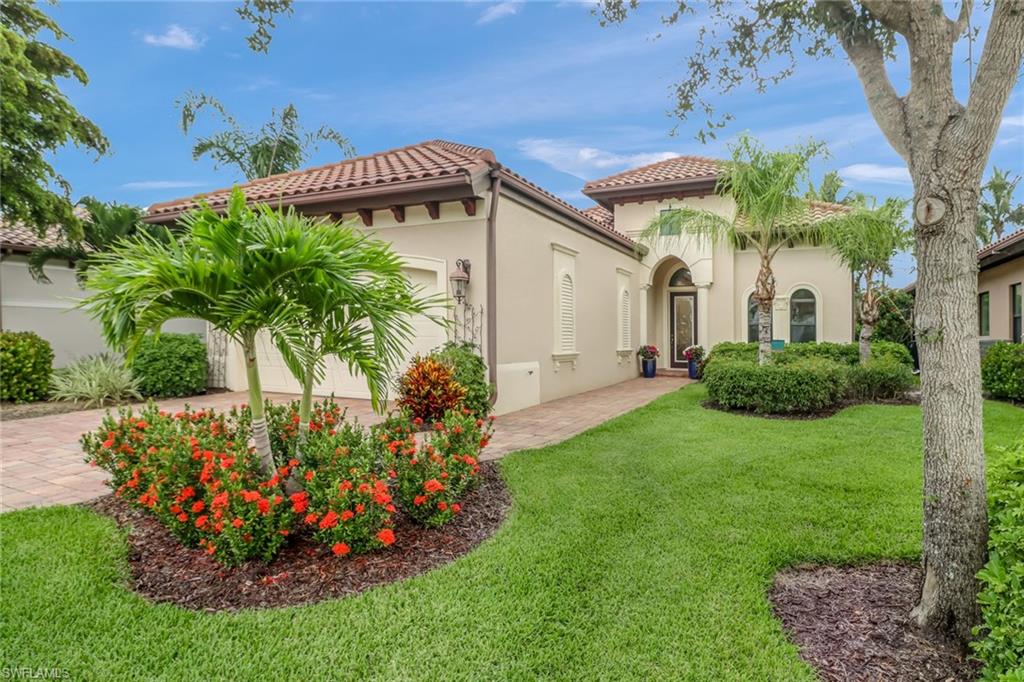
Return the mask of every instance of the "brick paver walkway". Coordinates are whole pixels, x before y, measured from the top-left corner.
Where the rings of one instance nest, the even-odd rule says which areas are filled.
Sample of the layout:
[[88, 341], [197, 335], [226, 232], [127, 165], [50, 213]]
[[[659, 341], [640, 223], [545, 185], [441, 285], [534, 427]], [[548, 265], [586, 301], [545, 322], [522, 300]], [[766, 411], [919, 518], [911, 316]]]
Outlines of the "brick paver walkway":
[[[97, 427], [106, 410], [99, 409], [4, 422], [0, 426], [0, 511], [36, 506], [81, 502], [109, 492], [104, 471], [86, 466], [78, 440], [81, 434]], [[549, 402], [502, 416], [498, 419], [494, 436], [482, 459], [494, 459], [513, 451], [538, 447], [561, 441], [685, 385], [688, 380], [672, 377], [657, 377], [649, 380], [637, 379]], [[247, 401], [247, 393], [233, 392], [193, 398], [188, 401], [195, 408], [225, 409]], [[379, 420], [365, 400], [337, 399], [348, 409], [348, 415], [367, 425]], [[170, 411], [180, 410], [186, 400], [160, 401], [161, 407]], [[284, 394], [267, 394], [275, 402], [295, 397]]]

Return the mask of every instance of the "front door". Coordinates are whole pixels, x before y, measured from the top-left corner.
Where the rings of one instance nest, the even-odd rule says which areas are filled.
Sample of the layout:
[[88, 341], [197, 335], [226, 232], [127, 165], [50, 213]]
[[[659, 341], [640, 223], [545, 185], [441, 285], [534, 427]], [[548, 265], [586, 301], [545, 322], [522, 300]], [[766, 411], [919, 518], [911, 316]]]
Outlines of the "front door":
[[696, 294], [684, 292], [669, 292], [670, 316], [670, 366], [682, 368], [688, 366], [684, 354], [684, 349], [696, 343], [697, 333], [697, 327]]

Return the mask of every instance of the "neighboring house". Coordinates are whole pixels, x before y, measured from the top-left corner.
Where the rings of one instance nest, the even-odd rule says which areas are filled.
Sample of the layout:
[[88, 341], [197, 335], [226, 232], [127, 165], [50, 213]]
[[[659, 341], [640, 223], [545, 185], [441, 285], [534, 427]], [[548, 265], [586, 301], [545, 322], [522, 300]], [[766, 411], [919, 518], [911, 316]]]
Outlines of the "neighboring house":
[[1019, 230], [981, 249], [978, 254], [978, 285], [979, 335], [983, 341], [1009, 340], [1018, 343], [1022, 342], [1022, 287], [1024, 283], [1024, 230]]
[[[461, 305], [484, 310], [481, 345], [498, 390], [497, 412], [501, 413], [629, 379], [637, 375], [636, 347], [651, 342], [664, 348], [662, 366], [681, 367], [680, 353], [687, 345], [751, 339], [750, 299], [758, 265], [756, 254], [720, 245], [712, 247], [684, 236], [681, 241], [663, 240], [648, 251], [632, 239], [657, 212], [686, 202], [730, 215], [732, 201], [713, 194], [718, 162], [694, 157], [682, 157], [589, 183], [583, 190], [599, 204], [582, 212], [498, 163], [491, 150], [443, 141], [432, 141], [319, 167], [260, 179], [241, 185], [249, 200], [355, 222], [360, 228], [388, 241], [405, 260], [410, 279], [432, 293], [448, 291], [449, 276], [459, 260], [472, 263], [466, 299]], [[774, 312], [774, 338], [790, 341], [851, 341], [853, 322], [851, 274], [824, 248], [798, 246], [784, 250], [775, 258], [778, 295]], [[224, 207], [230, 189], [150, 206], [147, 222], [170, 224], [203, 199], [213, 208]], [[266, 390], [296, 392], [299, 388], [272, 345], [262, 339], [261, 373]], [[365, 398], [365, 383], [335, 363], [316, 392]], [[409, 354], [426, 351], [445, 341], [445, 330], [424, 319], [417, 321], [417, 338]], [[245, 381], [242, 357], [236, 348], [228, 354], [228, 388], [243, 388]], [[816, 217], [846, 209], [830, 204], [814, 204]]]
[[[102, 337], [99, 326], [82, 311], [74, 309], [77, 302], [88, 293], [78, 285], [74, 268], [58, 260], [51, 260], [44, 268], [52, 283], [37, 283], [28, 272], [27, 255], [41, 246], [53, 246], [57, 244], [57, 232], [52, 228], [43, 236], [20, 224], [12, 225], [0, 222], [0, 329], [11, 331], [32, 331], [50, 343], [54, 351], [54, 366], [61, 367], [80, 357], [109, 351]], [[194, 320], [176, 320], [166, 326], [167, 331], [205, 334], [205, 324]]]

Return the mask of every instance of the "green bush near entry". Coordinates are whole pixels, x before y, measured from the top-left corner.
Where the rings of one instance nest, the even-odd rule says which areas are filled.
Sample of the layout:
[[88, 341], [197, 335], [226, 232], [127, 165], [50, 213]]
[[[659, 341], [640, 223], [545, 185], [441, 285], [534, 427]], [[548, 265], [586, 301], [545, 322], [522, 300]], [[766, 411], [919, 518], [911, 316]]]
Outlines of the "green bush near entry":
[[707, 365], [703, 379], [707, 386], [709, 398], [719, 405], [730, 409], [747, 410], [762, 414], [810, 413], [825, 410], [835, 406], [843, 399], [847, 386], [847, 369], [838, 363], [818, 358], [809, 358], [782, 364], [759, 365], [754, 362], [736, 360], [712, 362]]
[[[849, 343], [819, 342], [821, 343], [799, 343], [787, 344], [782, 351], [774, 352], [772, 356], [775, 363], [789, 363], [810, 358], [819, 358], [845, 365], [854, 365], [859, 363], [859, 343]], [[753, 361], [757, 361], [758, 343], [723, 342], [714, 346], [709, 357], [709, 361], [723, 359]], [[873, 359], [890, 358], [911, 368], [913, 367], [912, 357], [906, 347], [901, 344], [888, 341], [872, 341], [871, 346]]]
[[468, 342], [450, 342], [432, 351], [431, 356], [450, 367], [455, 381], [467, 390], [461, 404], [478, 416], [484, 417], [489, 414], [491, 407], [490, 401], [494, 390], [488, 380], [486, 365], [475, 344]]
[[1024, 401], [1024, 344], [1019, 343], [1001, 342], [989, 347], [982, 361], [981, 370], [983, 388], [994, 397], [1004, 399], [1019, 401]]
[[50, 344], [33, 332], [2, 331], [0, 335], [0, 399], [20, 403], [44, 400], [48, 395], [54, 355]]
[[857, 400], [875, 400], [900, 398], [914, 386], [914, 376], [909, 367], [887, 355], [870, 359], [866, 364], [858, 364], [848, 368], [848, 396]]
[[139, 391], [146, 397], [185, 397], [205, 392], [207, 379], [207, 349], [201, 338], [195, 334], [163, 333], [159, 335], [147, 336], [142, 342], [132, 362], [131, 368], [139, 382]]

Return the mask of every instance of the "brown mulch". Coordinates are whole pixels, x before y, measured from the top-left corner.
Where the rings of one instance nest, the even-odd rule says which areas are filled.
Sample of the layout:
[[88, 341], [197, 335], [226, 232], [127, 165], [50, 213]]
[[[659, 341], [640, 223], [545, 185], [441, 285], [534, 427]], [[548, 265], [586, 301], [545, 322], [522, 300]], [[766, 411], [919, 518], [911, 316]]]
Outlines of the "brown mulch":
[[[87, 406], [83, 403], [64, 401], [48, 400], [29, 403], [17, 403], [5, 401], [0, 401], [0, 421], [10, 421], [45, 416], [70, 413], [80, 411], [105, 408], [112, 409], [122, 406], [145, 404], [149, 399], [122, 401], [99, 406]], [[210, 388], [203, 394], [191, 397], [196, 398], [206, 395], [227, 392], [225, 388]]]
[[832, 407], [814, 412], [791, 413], [785, 414], [758, 413], [751, 410], [735, 409], [727, 407], [710, 400], [705, 400], [700, 404], [705, 408], [742, 416], [749, 416], [764, 419], [801, 421], [822, 419], [830, 417], [847, 408], [859, 405], [920, 405], [920, 394], [902, 398], [870, 400], [844, 400]]
[[466, 554], [498, 530], [512, 502], [495, 462], [482, 463], [480, 485], [466, 494], [462, 502], [463, 512], [439, 529], [422, 528], [400, 512], [394, 516], [396, 541], [391, 547], [362, 555], [339, 558], [333, 555], [327, 546], [314, 542], [308, 534], [297, 533], [270, 564], [254, 560], [235, 568], [226, 568], [200, 550], [183, 547], [166, 528], [152, 516], [109, 494], [84, 505], [113, 519], [128, 530], [131, 588], [153, 602], [170, 602], [188, 609], [210, 612], [313, 604], [322, 600], [341, 597], [421, 574]]
[[979, 669], [957, 645], [927, 636], [909, 618], [919, 595], [921, 575], [920, 566], [898, 563], [882, 563], [871, 565], [847, 567], [814, 566], [791, 568], [778, 574], [770, 594], [775, 613], [800, 651], [800, 656], [812, 666], [824, 681], [850, 681], [915, 680], [921, 681], [973, 680]]

